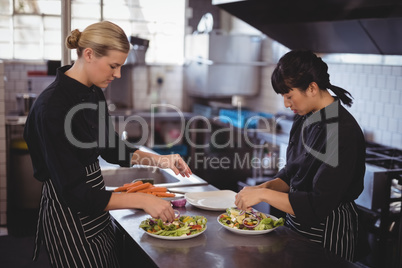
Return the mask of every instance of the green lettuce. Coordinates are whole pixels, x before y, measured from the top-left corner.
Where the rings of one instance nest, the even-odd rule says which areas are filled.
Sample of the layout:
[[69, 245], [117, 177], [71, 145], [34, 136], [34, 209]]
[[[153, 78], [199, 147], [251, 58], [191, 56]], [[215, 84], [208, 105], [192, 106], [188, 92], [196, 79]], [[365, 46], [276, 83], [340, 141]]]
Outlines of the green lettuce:
[[271, 218], [264, 218], [264, 219], [260, 221], [260, 223], [253, 229], [256, 230], [266, 230], [271, 229], [275, 227], [284, 225], [284, 220], [285, 219], [281, 218], [275, 221]]

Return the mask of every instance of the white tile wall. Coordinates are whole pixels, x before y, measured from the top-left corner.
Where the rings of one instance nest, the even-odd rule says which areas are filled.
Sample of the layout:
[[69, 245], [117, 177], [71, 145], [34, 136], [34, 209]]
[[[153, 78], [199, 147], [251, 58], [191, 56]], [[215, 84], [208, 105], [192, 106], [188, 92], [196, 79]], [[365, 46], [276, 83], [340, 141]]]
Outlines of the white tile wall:
[[338, 86], [342, 87], [350, 92], [354, 98], [354, 103], [349, 110], [355, 117], [361, 126], [364, 132], [370, 136], [372, 141], [397, 148], [402, 149], [402, 131], [401, 127], [402, 123], [402, 66], [361, 65], [355, 64], [329, 64], [329, 72], [331, 76], [331, 83]]
[[18, 62], [5, 62], [5, 74], [6, 79], [5, 86], [5, 93], [6, 107], [5, 105], [6, 114], [12, 113], [17, 111], [16, 96], [19, 93], [28, 93], [28, 80], [32, 80], [32, 93], [38, 94], [44, 90], [55, 78], [51, 76], [28, 76], [29, 71], [47, 71], [47, 66], [45, 62]]

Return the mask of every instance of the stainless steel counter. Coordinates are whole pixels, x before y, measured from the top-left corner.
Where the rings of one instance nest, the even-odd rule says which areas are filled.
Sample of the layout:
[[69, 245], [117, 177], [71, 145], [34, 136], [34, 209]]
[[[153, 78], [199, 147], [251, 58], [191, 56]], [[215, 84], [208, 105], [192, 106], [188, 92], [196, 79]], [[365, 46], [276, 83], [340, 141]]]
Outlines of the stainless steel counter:
[[[208, 183], [197, 175], [193, 174], [188, 177], [186, 177], [179, 175], [175, 175], [171, 169], [162, 169], [150, 166], [136, 165], [132, 167], [121, 167], [115, 164], [110, 164], [100, 157], [99, 156], [99, 161], [105, 183], [106, 186], [113, 187], [117, 187], [127, 183], [131, 182], [135, 179], [154, 179], [154, 184], [157, 186], [162, 186], [171, 188], [176, 187], [184, 187], [202, 185], [207, 185]], [[140, 145], [139, 150], [156, 154], [158, 154], [155, 151]]]
[[[190, 239], [175, 241], [158, 239], [147, 235], [139, 226], [140, 222], [149, 217], [144, 211], [127, 209], [123, 210], [110, 211], [118, 230], [122, 231], [126, 241], [121, 242], [126, 245], [133, 244], [133, 248], [124, 250], [125, 254], [130, 254], [129, 259], [132, 265], [141, 263], [141, 267], [206, 267], [210, 268], [217, 267], [305, 267], [360, 267], [328, 252], [320, 246], [309, 241], [286, 227], [280, 227], [274, 231], [263, 235], [246, 236], [233, 233], [221, 227], [216, 218], [223, 212], [203, 210], [195, 207], [187, 203], [185, 207], [178, 209], [182, 215], [203, 215], [208, 219], [207, 230], [199, 236]], [[206, 186], [194, 187], [191, 191], [216, 190], [211, 185]]]

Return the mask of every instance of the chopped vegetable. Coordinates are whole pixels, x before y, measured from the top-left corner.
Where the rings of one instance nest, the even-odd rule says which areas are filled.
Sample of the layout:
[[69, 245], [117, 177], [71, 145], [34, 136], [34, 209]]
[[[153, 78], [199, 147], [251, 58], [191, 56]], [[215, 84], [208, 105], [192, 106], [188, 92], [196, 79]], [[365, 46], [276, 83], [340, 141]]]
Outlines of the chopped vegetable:
[[127, 188], [127, 193], [131, 193], [136, 192], [140, 190], [147, 189], [145, 188], [151, 187], [151, 184], [149, 183], [144, 183], [142, 184], [141, 184], [137, 186]]
[[184, 207], [186, 204], [186, 200], [185, 198], [181, 198], [183, 199], [171, 200], [171, 205], [172, 203], [173, 207]]
[[114, 190], [114, 192], [135, 193], [143, 193], [150, 194], [154, 195], [158, 197], [174, 197], [177, 195], [176, 194], [168, 192], [166, 187], [156, 186], [153, 185], [153, 180], [151, 179], [149, 180], [136, 180], [131, 183], [127, 183], [122, 186], [118, 187]]
[[142, 184], [144, 183], [141, 181], [135, 181], [137, 182], [128, 183], [115, 189], [114, 192], [115, 192], [128, 191], [126, 190], [130, 187], [134, 187]]
[[[154, 234], [164, 236], [184, 236], [193, 235], [201, 232], [205, 230], [207, 221], [206, 217], [200, 216], [181, 216], [176, 218], [173, 222], [169, 223], [163, 223], [162, 220], [152, 218], [142, 221], [139, 227], [145, 231]], [[186, 222], [182, 221], [186, 218]]]
[[250, 209], [246, 211], [243, 211], [236, 208], [229, 208], [226, 210], [226, 214], [222, 214], [219, 218], [219, 221], [226, 226], [237, 229], [248, 230], [266, 230], [275, 228], [275, 227], [284, 225], [284, 219], [282, 218], [275, 220], [271, 218], [263, 213]]

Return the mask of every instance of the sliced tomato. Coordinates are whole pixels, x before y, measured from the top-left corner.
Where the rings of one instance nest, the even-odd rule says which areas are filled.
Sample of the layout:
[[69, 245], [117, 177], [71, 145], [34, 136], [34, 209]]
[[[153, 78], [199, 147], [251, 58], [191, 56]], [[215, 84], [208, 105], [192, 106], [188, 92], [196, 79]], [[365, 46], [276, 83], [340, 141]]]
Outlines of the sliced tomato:
[[202, 229], [202, 226], [200, 225], [194, 225], [190, 228], [192, 229], [196, 229], [198, 230]]

